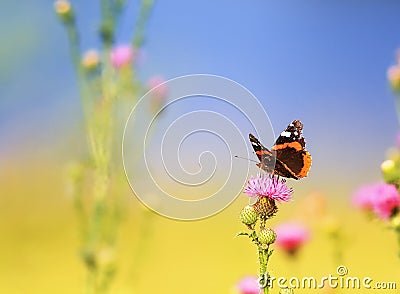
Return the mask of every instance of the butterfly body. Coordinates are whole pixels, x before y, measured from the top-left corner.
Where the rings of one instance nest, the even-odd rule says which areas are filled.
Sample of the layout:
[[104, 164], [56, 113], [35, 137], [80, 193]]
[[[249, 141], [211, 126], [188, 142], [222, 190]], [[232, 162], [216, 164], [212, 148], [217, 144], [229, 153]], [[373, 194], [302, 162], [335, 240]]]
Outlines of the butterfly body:
[[305, 148], [305, 141], [302, 135], [303, 124], [298, 120], [294, 120], [280, 135], [277, 139], [271, 150], [262, 145], [256, 137], [249, 133], [249, 138], [254, 150], [260, 161], [257, 166], [269, 173], [288, 178], [299, 179], [307, 176], [312, 164], [312, 159], [310, 153]]

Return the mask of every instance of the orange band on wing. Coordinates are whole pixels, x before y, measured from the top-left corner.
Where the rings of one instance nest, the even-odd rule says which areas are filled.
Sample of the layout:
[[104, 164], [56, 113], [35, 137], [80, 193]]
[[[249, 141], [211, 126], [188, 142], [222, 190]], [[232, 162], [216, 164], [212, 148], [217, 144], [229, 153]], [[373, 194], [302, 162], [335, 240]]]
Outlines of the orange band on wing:
[[268, 150], [261, 150], [254, 152], [259, 155], [271, 155], [271, 152]]
[[278, 150], [288, 148], [293, 148], [298, 151], [303, 150], [303, 147], [299, 142], [295, 141], [294, 142], [284, 143], [285, 144], [274, 145], [272, 148], [272, 150]]
[[304, 155], [303, 153], [303, 159], [304, 165], [300, 172], [299, 171], [298, 177], [302, 178], [307, 176], [312, 164], [312, 158], [309, 152], [306, 151]]

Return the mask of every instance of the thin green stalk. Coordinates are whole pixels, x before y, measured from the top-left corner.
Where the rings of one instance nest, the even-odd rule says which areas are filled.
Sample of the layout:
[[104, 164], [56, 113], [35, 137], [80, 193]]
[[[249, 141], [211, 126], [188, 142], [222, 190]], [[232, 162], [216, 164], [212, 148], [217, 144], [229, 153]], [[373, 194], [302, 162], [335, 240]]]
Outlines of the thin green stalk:
[[102, 21], [100, 29], [100, 33], [102, 38], [103, 44], [106, 47], [111, 47], [112, 44], [114, 40], [115, 22], [113, 15], [113, 5], [111, 1], [112, 0], [101, 0], [101, 9]]
[[263, 293], [265, 294], [269, 294], [269, 287], [265, 287], [264, 289], [263, 287]]
[[[67, 32], [71, 59], [77, 78], [79, 93], [81, 97], [84, 114], [88, 148], [90, 160], [92, 186], [90, 202], [86, 208], [83, 198], [85, 181], [76, 182], [77, 188], [74, 195], [74, 205], [79, 217], [79, 223], [82, 228], [82, 259], [87, 270], [86, 293], [91, 294], [107, 293], [115, 272], [115, 264], [113, 259], [102, 258], [102, 250], [109, 250], [114, 251], [116, 240], [117, 229], [120, 219], [122, 198], [115, 196], [115, 187], [111, 184], [112, 178], [114, 149], [117, 130], [115, 126], [115, 110], [118, 93], [117, 77], [110, 61], [110, 54], [114, 40], [116, 23], [125, 5], [125, 0], [101, 0], [101, 12], [102, 16], [100, 28], [102, 43], [102, 55], [101, 72], [95, 76], [89, 74], [81, 64], [81, 48], [79, 35], [73, 14], [62, 17]], [[143, 41], [144, 28], [153, 4], [153, 0], [143, 0], [135, 32], [134, 44], [140, 45]]]
[[134, 32], [134, 37], [132, 43], [133, 47], [138, 48], [142, 46], [144, 39], [144, 35], [145, 27], [149, 18], [150, 13], [152, 9], [154, 2], [154, 0], [142, 0], [142, 2], [138, 18]]
[[[269, 276], [267, 270], [269, 259], [272, 253], [272, 249], [270, 252], [269, 248], [269, 244], [265, 247], [257, 241], [258, 250], [258, 254], [260, 269], [260, 276], [263, 281], [264, 281], [263, 286], [263, 293], [265, 294], [269, 293]], [[264, 229], [265, 227], [265, 220], [260, 221], [260, 231]]]
[[[98, 143], [93, 135], [93, 129], [91, 125], [93, 121], [93, 118], [89, 118], [94, 114], [89, 110], [93, 107], [89, 103], [91, 94], [85, 78], [85, 75], [81, 66], [81, 51], [79, 34], [74, 20], [65, 23], [69, 42], [71, 60], [77, 77], [78, 87], [85, 114], [86, 128], [88, 132], [89, 136], [88, 140], [93, 160], [96, 162], [98, 157], [97, 152], [96, 153]], [[98, 217], [95, 217], [94, 225], [90, 226], [88, 219], [85, 214], [82, 197], [83, 195], [83, 187], [80, 187], [75, 196], [74, 199], [75, 208], [79, 217], [78, 219], [82, 228], [83, 256], [84, 263], [88, 271], [88, 274], [86, 286], [86, 294], [96, 293], [96, 287], [98, 272], [94, 249], [97, 237], [95, 232], [101, 224], [97, 221]], [[100, 209], [96, 206], [95, 211], [95, 215], [99, 214]]]
[[85, 171], [83, 166], [79, 165], [80, 166], [74, 166], [74, 171], [71, 171], [76, 174], [73, 177], [72, 182], [73, 188], [72, 186], [73, 192], [73, 202], [77, 217], [80, 230], [80, 235], [82, 243], [87, 232], [87, 218], [85, 214], [84, 204], [82, 198], [85, 179]]
[[119, 21], [121, 14], [123, 11], [125, 7], [125, 0], [114, 0], [113, 3], [113, 17], [115, 20], [116, 25]]
[[266, 249], [263, 249], [259, 244], [258, 249], [258, 256], [260, 267], [260, 277], [264, 282], [265, 287], [261, 288], [263, 289], [263, 293], [269, 293], [269, 280], [268, 282], [269, 277], [267, 272], [267, 268], [270, 256], [273, 253], [269, 251], [269, 244]]
[[89, 103], [89, 99], [91, 96], [91, 92], [87, 82], [85, 78], [85, 74], [83, 69], [81, 65], [81, 49], [79, 33], [77, 29], [76, 24], [74, 19], [73, 19], [65, 23], [65, 25], [67, 32], [69, 47], [71, 61], [74, 68], [77, 79], [78, 84], [78, 88], [81, 99], [86, 121], [86, 126], [89, 126], [87, 121], [90, 116], [90, 111], [92, 108]]
[[77, 74], [81, 74], [80, 65], [80, 61], [81, 55], [80, 57], [81, 52], [79, 34], [74, 20], [71, 20], [65, 23], [67, 31], [67, 34], [69, 42], [70, 55], [72, 60], [72, 63]]
[[101, 12], [103, 21], [105, 21], [111, 18], [112, 16], [111, 11], [112, 13], [112, 2], [109, 0], [101, 0]]

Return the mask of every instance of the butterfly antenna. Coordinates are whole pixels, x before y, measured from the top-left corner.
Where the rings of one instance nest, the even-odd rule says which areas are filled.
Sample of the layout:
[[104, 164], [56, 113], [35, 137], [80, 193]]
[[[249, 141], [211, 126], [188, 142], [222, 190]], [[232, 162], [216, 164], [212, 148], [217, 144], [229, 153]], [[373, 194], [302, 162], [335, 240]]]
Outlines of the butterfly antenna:
[[233, 157], [246, 160], [253, 162], [258, 163], [260, 162], [247, 158], [236, 155]]

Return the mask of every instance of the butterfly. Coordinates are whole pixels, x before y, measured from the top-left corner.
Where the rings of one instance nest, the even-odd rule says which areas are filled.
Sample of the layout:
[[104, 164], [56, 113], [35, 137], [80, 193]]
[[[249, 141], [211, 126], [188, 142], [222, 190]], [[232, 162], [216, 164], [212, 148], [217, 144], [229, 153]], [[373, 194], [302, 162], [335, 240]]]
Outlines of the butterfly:
[[309, 152], [305, 148], [306, 142], [302, 135], [303, 125], [300, 120], [293, 120], [288, 126], [280, 135], [270, 150], [263, 146], [256, 137], [249, 133], [249, 138], [254, 150], [260, 161], [261, 162], [256, 165], [268, 173], [288, 178], [299, 179], [307, 176], [312, 164], [312, 158]]

